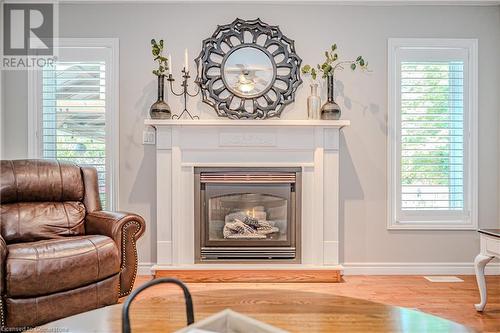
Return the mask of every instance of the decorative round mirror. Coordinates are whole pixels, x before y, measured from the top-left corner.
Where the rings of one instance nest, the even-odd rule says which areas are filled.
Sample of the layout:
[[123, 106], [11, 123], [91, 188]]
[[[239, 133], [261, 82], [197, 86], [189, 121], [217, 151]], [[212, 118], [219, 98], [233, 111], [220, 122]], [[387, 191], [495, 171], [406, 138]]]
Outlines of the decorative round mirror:
[[295, 53], [294, 42], [283, 35], [277, 26], [270, 26], [259, 20], [247, 21], [236, 19], [232, 24], [219, 26], [210, 39], [203, 40], [203, 48], [196, 61], [198, 68], [198, 76], [197, 81], [200, 86], [204, 102], [214, 107], [219, 116], [223, 116], [235, 119], [262, 119], [279, 116], [286, 105], [294, 101], [295, 91], [302, 81], [300, 77], [300, 68], [301, 60]]
[[265, 50], [251, 46], [244, 46], [236, 48], [232, 52], [228, 54], [222, 65], [222, 77], [226, 87], [233, 93], [238, 96], [245, 98], [250, 98], [262, 95], [268, 90], [275, 78], [275, 64], [272, 60], [272, 56]]

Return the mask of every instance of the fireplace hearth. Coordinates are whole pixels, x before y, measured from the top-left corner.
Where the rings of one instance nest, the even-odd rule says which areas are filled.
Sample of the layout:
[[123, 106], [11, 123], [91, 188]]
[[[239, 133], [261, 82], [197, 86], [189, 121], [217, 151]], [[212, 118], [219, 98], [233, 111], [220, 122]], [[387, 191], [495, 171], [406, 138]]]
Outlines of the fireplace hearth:
[[248, 261], [272, 261], [300, 262], [300, 236], [301, 168], [244, 168], [238, 167], [218, 168], [195, 168], [194, 170], [195, 185], [195, 262]]

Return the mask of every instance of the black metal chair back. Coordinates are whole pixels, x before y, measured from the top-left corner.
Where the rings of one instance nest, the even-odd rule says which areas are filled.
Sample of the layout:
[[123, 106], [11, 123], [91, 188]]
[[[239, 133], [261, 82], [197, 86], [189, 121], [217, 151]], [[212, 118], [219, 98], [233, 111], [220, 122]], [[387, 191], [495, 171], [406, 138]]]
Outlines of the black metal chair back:
[[129, 314], [129, 309], [132, 302], [138, 294], [148, 288], [158, 284], [166, 283], [170, 283], [175, 284], [180, 287], [183, 291], [186, 305], [187, 325], [188, 326], [194, 323], [194, 312], [191, 294], [185, 284], [179, 280], [172, 278], [158, 278], [150, 281], [142, 285], [131, 293], [125, 302], [122, 309], [122, 333], [131, 333], [130, 321]]

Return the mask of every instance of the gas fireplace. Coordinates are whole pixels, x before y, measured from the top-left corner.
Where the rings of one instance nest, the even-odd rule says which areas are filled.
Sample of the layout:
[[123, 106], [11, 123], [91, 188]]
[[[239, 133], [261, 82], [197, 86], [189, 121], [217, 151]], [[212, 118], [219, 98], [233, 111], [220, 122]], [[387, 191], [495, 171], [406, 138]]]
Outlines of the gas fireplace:
[[195, 262], [246, 261], [275, 261], [300, 262], [300, 236], [301, 168], [232, 168], [195, 168]]

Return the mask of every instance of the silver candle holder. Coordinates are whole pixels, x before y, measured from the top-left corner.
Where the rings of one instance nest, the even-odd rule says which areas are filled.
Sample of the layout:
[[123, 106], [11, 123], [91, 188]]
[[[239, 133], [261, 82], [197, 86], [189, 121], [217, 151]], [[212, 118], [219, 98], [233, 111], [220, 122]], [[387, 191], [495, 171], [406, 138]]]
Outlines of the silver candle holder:
[[178, 93], [174, 91], [173, 83], [175, 80], [172, 74], [170, 73], [167, 79], [170, 83], [170, 89], [173, 95], [178, 96], [183, 96], [184, 100], [184, 108], [182, 112], [178, 115], [173, 115], [171, 119], [180, 119], [186, 114], [192, 120], [200, 118], [195, 115], [193, 116], [187, 109], [187, 101], [188, 97], [196, 97], [200, 92], [199, 87], [194, 93], [190, 93], [188, 90], [189, 85], [188, 80], [190, 78], [189, 71], [187, 71], [185, 67], [182, 70], [182, 76], [183, 80], [181, 84], [182, 91]]

